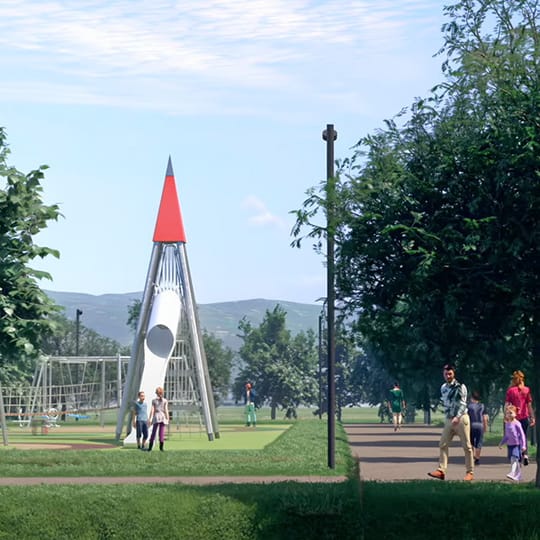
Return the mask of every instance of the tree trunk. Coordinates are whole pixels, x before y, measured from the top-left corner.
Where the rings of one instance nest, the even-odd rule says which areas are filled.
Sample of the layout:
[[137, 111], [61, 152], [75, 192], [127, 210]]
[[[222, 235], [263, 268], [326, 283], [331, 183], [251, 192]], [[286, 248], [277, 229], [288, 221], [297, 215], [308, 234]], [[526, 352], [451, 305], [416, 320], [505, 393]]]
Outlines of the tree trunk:
[[424, 387], [423, 403], [424, 419], [424, 423], [427, 425], [431, 425], [431, 406], [429, 386], [428, 384], [425, 384]]
[[271, 420], [275, 420], [276, 419], [276, 415], [277, 407], [275, 403], [272, 403], [271, 406]]

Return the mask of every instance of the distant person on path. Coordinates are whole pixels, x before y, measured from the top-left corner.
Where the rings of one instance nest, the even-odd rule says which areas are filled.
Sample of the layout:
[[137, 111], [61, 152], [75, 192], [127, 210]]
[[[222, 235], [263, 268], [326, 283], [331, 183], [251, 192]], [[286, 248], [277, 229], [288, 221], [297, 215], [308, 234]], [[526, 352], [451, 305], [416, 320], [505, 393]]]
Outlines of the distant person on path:
[[382, 401], [384, 402], [381, 402], [378, 410], [378, 415], [380, 418], [380, 423], [384, 423], [386, 422], [390, 423], [392, 422], [392, 418], [386, 402]]
[[249, 427], [251, 426], [256, 427], [256, 421], [257, 421], [255, 408], [256, 400], [256, 392], [252, 384], [248, 382], [245, 386], [245, 392], [244, 396], [246, 419], [246, 426]]
[[145, 401], [145, 394], [143, 391], [139, 391], [137, 401], [134, 402], [133, 421], [133, 425], [136, 430], [137, 448], [144, 450], [148, 436], [148, 411], [147, 404]]
[[403, 391], [401, 390], [398, 382], [394, 382], [393, 388], [389, 390], [389, 395], [387, 403], [388, 405], [388, 410], [391, 412], [393, 421], [394, 431], [396, 431], [401, 428], [403, 417], [403, 412], [406, 406], [404, 398]]
[[508, 454], [508, 458], [511, 464], [511, 471], [506, 475], [508, 478], [517, 482], [521, 480], [521, 464], [522, 452], [526, 452], [526, 439], [524, 431], [521, 424], [517, 419], [517, 411], [515, 406], [511, 405], [507, 405], [505, 409], [504, 426], [504, 435], [498, 447], [502, 448], [503, 444], [507, 444]]
[[529, 462], [527, 447], [528, 428], [535, 426], [535, 417], [532, 402], [532, 397], [529, 387], [525, 386], [525, 375], [521, 370], [515, 370], [512, 375], [512, 382], [506, 393], [505, 406], [512, 405], [516, 408], [516, 417], [522, 427], [525, 437], [526, 447], [523, 456], [523, 463], [526, 467]]
[[465, 481], [472, 481], [474, 477], [473, 451], [470, 439], [470, 420], [467, 410], [467, 389], [465, 385], [458, 382], [455, 377], [455, 366], [451, 364], [446, 364], [443, 368], [443, 376], [446, 382], [441, 387], [441, 400], [444, 407], [445, 421], [439, 444], [440, 453], [439, 468], [427, 475], [444, 481], [448, 464], [449, 450], [449, 445], [455, 435], [459, 436], [465, 455], [465, 462], [466, 474], [464, 478]]
[[165, 426], [168, 425], [169, 421], [168, 400], [164, 398], [164, 391], [162, 387], [157, 387], [155, 392], [157, 397], [152, 400], [150, 416], [147, 423], [152, 425], [152, 431], [149, 444], [148, 451], [151, 451], [153, 447], [157, 431], [159, 430], [159, 447], [160, 451], [164, 451]]
[[480, 402], [480, 395], [477, 391], [473, 391], [471, 398], [471, 401], [468, 406], [468, 413], [470, 420], [470, 439], [473, 447], [474, 459], [474, 464], [479, 465], [480, 456], [483, 443], [484, 434], [487, 430], [488, 426], [488, 416], [485, 410], [484, 404]]

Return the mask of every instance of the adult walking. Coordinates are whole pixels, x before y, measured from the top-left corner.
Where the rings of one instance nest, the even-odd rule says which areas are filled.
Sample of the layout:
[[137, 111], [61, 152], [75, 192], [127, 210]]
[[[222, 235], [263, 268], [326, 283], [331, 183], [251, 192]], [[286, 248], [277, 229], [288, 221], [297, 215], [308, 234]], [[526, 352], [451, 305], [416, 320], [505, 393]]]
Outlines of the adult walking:
[[[535, 426], [535, 417], [532, 402], [532, 398], [530, 390], [525, 384], [525, 376], [522, 371], [518, 370], [513, 372], [511, 385], [506, 392], [505, 405], [505, 410], [508, 405], [513, 405], [516, 409], [516, 417], [522, 427], [525, 437], [526, 444], [527, 442], [529, 427]], [[527, 466], [529, 462], [527, 444], [522, 456], [523, 465]]]
[[152, 430], [149, 442], [148, 451], [152, 450], [157, 432], [159, 431], [159, 447], [160, 451], [164, 451], [165, 426], [168, 425], [169, 421], [168, 400], [164, 397], [164, 391], [162, 387], [157, 387], [155, 392], [157, 397], [152, 400], [151, 410], [148, 422], [152, 425]]
[[244, 398], [245, 404], [246, 424], [247, 428], [251, 426], [256, 427], [257, 420], [256, 415], [256, 392], [252, 384], [248, 382], [245, 386], [245, 391]]
[[439, 444], [440, 453], [439, 466], [435, 471], [428, 473], [429, 476], [441, 480], [445, 480], [448, 463], [449, 451], [449, 445], [456, 434], [460, 439], [465, 457], [465, 462], [466, 474], [463, 481], [472, 481], [474, 477], [473, 451], [470, 439], [470, 421], [467, 409], [467, 389], [465, 385], [458, 382], [455, 376], [455, 366], [451, 364], [446, 364], [443, 368], [443, 375], [445, 382], [441, 387], [441, 400], [444, 408], [445, 422]]
[[404, 398], [403, 392], [400, 388], [399, 384], [397, 381], [393, 383], [393, 388], [389, 390], [388, 405], [388, 409], [392, 416], [393, 421], [394, 431], [396, 431], [401, 428], [402, 423], [403, 419], [403, 412], [406, 406]]

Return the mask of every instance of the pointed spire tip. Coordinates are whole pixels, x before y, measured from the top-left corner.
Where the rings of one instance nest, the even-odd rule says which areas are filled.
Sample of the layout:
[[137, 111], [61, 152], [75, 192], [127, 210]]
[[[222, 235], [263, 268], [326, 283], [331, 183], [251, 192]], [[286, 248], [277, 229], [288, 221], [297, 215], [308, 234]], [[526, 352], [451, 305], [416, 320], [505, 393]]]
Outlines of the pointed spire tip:
[[172, 164], [171, 156], [169, 155], [167, 167], [166, 176], [174, 176], [174, 174]]

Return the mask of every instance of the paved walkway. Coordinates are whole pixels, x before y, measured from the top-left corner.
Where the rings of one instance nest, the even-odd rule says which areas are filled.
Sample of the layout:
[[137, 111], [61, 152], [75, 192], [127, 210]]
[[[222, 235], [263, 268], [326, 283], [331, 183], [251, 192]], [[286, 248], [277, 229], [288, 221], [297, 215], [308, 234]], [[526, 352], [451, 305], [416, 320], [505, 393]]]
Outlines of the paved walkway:
[[[359, 461], [361, 480], [391, 481], [430, 480], [427, 473], [437, 468], [439, 455], [438, 444], [442, 428], [419, 424], [405, 425], [396, 433], [390, 424], [349, 424], [345, 426], [353, 454]], [[508, 481], [505, 476], [509, 471], [506, 447], [491, 446], [483, 448], [480, 463], [475, 469], [475, 481]], [[450, 449], [450, 456], [446, 479], [461, 481], [465, 475], [464, 456], [459, 440], [456, 436]], [[534, 481], [536, 473], [536, 464], [532, 463], [523, 469], [523, 481]], [[436, 483], [440, 480], [430, 479]]]
[[[361, 480], [388, 481], [430, 480], [427, 474], [438, 466], [438, 444], [441, 428], [417, 424], [405, 426], [396, 433], [390, 424], [347, 424], [345, 427], [353, 454], [359, 460]], [[0, 478], [0, 486], [11, 485], [66, 484], [96, 483], [105, 484], [146, 483], [181, 483], [191, 485], [205, 485], [227, 483], [267, 483], [288, 481], [309, 482], [338, 482], [346, 480], [341, 476], [334, 476], [284, 477], [286, 476], [260, 477], [226, 476], [228, 477], [73, 477]], [[509, 467], [506, 457], [506, 447], [501, 450], [496, 447], [485, 447], [482, 452], [481, 464], [475, 468], [475, 481], [507, 481], [506, 477]], [[456, 437], [451, 449], [447, 480], [462, 480], [465, 473], [463, 452]], [[536, 473], [536, 464], [523, 467], [523, 481], [534, 481]], [[431, 479], [434, 483], [440, 481]]]

